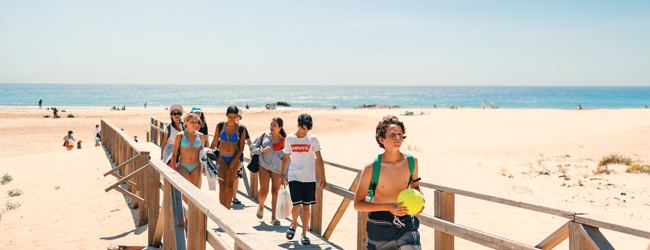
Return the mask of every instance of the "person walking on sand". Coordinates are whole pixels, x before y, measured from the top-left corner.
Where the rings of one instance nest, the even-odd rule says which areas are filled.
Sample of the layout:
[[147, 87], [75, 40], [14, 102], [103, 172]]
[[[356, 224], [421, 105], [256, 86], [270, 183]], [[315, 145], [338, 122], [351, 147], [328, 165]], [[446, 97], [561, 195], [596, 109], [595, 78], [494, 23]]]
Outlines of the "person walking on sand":
[[323, 160], [320, 152], [321, 148], [319, 141], [313, 134], [309, 133], [313, 126], [312, 117], [308, 114], [303, 113], [298, 118], [298, 132], [287, 136], [285, 140], [284, 155], [282, 160], [281, 179], [281, 183], [289, 186], [292, 203], [292, 223], [286, 233], [286, 238], [290, 240], [294, 238], [295, 233], [297, 226], [297, 219], [300, 214], [300, 209], [302, 206], [302, 236], [301, 243], [304, 245], [310, 245], [310, 240], [306, 236], [306, 232], [309, 227], [310, 213], [310, 205], [316, 204], [315, 194], [316, 188], [316, 170], [321, 173], [320, 188], [323, 189], [327, 186]]
[[493, 99], [492, 101], [491, 99], [491, 108], [495, 108], [494, 103]]
[[39, 109], [43, 108], [42, 107], [42, 99], [40, 99], [38, 103]]
[[146, 101], [144, 104], [144, 108], [146, 109], [147, 103]]
[[[242, 202], [238, 200], [237, 197], [238, 186], [239, 180], [243, 178], [243, 173], [244, 169], [243, 168], [244, 165], [243, 152], [240, 156], [240, 161], [238, 170], [233, 185], [233, 198], [232, 203], [238, 205]], [[241, 124], [240, 121], [242, 118], [243, 111], [239, 108], [238, 114], [238, 118], [236, 121], [242, 128], [243, 126], [246, 136], [246, 145], [248, 145], [250, 150], [251, 143], [252, 143], [250, 138], [249, 133], [245, 125]]]
[[55, 107], [52, 108], [53, 114], [53, 118], [57, 118], [58, 111], [59, 110]]
[[232, 198], [234, 181], [240, 162], [239, 157], [243, 152], [246, 135], [245, 129], [237, 123], [239, 109], [235, 106], [228, 106], [226, 114], [227, 118], [227, 122], [220, 122], [215, 129], [215, 136], [210, 146], [211, 149], [219, 148], [220, 154], [217, 164], [221, 166], [217, 171], [219, 178], [219, 199], [221, 204], [229, 210], [232, 204]]
[[64, 135], [63, 141], [64, 139], [64, 144], [67, 150], [69, 151], [73, 149], [74, 148], [74, 144], [75, 140], [73, 136], [73, 132], [71, 129], [65, 137]]
[[[161, 143], [161, 160], [167, 164], [171, 163], [172, 152], [173, 150], [173, 145], [175, 141], [176, 135], [181, 132], [182, 126], [181, 117], [183, 113], [183, 107], [179, 104], [174, 104], [169, 108], [170, 114], [171, 123], [166, 126], [163, 133], [163, 139]], [[172, 166], [172, 168], [176, 169], [176, 166]]]
[[101, 132], [99, 128], [99, 124], [96, 124], [95, 128], [94, 128], [93, 132], [95, 143], [95, 147], [96, 147], [100, 146], [101, 134]]
[[484, 109], [486, 108], [485, 100], [484, 102], [483, 100], [481, 108]]
[[[407, 213], [412, 212], [397, 202], [398, 195], [405, 189], [411, 188], [421, 192], [419, 185], [417, 158], [401, 152], [400, 148], [405, 138], [405, 126], [397, 117], [389, 115], [384, 117], [377, 126], [375, 138], [380, 148], [384, 149], [383, 153], [377, 156], [374, 161], [366, 164], [361, 174], [354, 198], [354, 208], [358, 211], [368, 212], [368, 220], [366, 229], [368, 238], [367, 243], [367, 249], [421, 249], [418, 218]], [[365, 201], [366, 195], [371, 197], [370, 202]], [[422, 213], [423, 208], [418, 213]]]
[[279, 117], [274, 117], [271, 122], [269, 130], [261, 134], [249, 147], [252, 155], [259, 155], [259, 175], [260, 188], [259, 192], [257, 218], [263, 219], [264, 206], [269, 190], [269, 180], [271, 180], [271, 194], [272, 198], [271, 203], [272, 208], [271, 221], [272, 225], [280, 225], [280, 221], [276, 217], [276, 206], [281, 177], [284, 142], [286, 137], [286, 133], [283, 128], [283, 120]]

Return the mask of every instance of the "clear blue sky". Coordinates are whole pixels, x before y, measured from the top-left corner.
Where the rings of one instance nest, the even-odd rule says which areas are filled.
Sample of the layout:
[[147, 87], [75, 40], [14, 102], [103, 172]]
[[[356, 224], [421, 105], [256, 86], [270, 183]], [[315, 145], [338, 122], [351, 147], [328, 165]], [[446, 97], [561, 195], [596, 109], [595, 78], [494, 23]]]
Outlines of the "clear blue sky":
[[456, 86], [650, 86], [650, 1], [395, 1], [16, 1], [0, 0], [0, 83], [105, 83], [128, 84], [305, 85], [433, 85]]

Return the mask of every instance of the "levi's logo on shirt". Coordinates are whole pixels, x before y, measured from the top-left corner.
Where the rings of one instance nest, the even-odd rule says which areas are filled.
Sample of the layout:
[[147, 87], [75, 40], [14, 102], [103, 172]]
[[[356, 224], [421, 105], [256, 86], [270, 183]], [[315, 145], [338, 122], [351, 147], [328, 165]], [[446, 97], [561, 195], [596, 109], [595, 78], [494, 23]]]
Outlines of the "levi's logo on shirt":
[[291, 145], [292, 152], [308, 152], [311, 146], [310, 144], [294, 144], [296, 145]]

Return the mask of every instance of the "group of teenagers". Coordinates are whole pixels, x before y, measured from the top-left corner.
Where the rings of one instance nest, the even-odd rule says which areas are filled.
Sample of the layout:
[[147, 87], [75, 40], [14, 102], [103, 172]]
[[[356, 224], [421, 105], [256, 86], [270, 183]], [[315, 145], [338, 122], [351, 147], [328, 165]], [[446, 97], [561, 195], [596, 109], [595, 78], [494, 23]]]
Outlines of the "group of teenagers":
[[[242, 111], [235, 106], [229, 106], [226, 111], [226, 120], [215, 125], [214, 138], [210, 141], [205, 116], [200, 107], [193, 107], [191, 112], [183, 114], [183, 107], [177, 103], [169, 107], [171, 123], [165, 127], [161, 144], [161, 154], [162, 160], [178, 171], [181, 175], [197, 187], [201, 187], [201, 173], [205, 174], [205, 169], [201, 167], [200, 151], [207, 147], [219, 152], [216, 164], [220, 166], [217, 170], [220, 203], [229, 210], [233, 204], [240, 204], [236, 198], [237, 186], [237, 179], [242, 178], [243, 166], [243, 154], [245, 145], [249, 145], [250, 155], [258, 155], [259, 173], [259, 203], [256, 215], [261, 220], [264, 216], [264, 205], [270, 190], [272, 198], [271, 225], [280, 225], [280, 220], [276, 216], [278, 193], [282, 185], [288, 185], [292, 204], [291, 214], [292, 222], [286, 232], [286, 238], [290, 240], [295, 236], [300, 214], [302, 223], [301, 244], [306, 245], [311, 243], [307, 235], [310, 219], [310, 206], [316, 203], [315, 195], [316, 188], [324, 189], [327, 185], [324, 163], [321, 154], [321, 146], [317, 137], [309, 132], [313, 127], [313, 119], [309, 114], [303, 113], [298, 116], [296, 133], [289, 134], [285, 133], [283, 120], [279, 117], [271, 119], [268, 130], [262, 133], [251, 142], [247, 128], [241, 123]], [[368, 249], [420, 249], [419, 222], [416, 216], [409, 215], [409, 210], [396, 200], [400, 192], [408, 188], [420, 191], [417, 158], [399, 151], [405, 137], [405, 125], [394, 116], [385, 116], [377, 125], [375, 139], [384, 152], [367, 164], [363, 169], [355, 195], [354, 204], [355, 210], [369, 212], [367, 226], [368, 239], [367, 244]], [[320, 185], [317, 187], [316, 170], [320, 173]], [[367, 195], [371, 197], [370, 201], [366, 201]]]

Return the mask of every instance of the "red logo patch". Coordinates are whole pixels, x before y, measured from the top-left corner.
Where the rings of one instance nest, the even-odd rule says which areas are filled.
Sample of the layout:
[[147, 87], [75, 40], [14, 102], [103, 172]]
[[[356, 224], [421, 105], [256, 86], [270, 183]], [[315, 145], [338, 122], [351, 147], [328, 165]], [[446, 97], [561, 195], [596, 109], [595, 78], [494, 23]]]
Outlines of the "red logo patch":
[[291, 145], [292, 152], [308, 152], [311, 146], [310, 144], [298, 144], [294, 145]]

